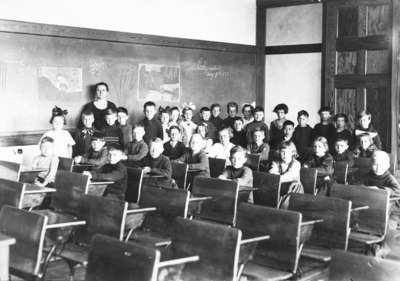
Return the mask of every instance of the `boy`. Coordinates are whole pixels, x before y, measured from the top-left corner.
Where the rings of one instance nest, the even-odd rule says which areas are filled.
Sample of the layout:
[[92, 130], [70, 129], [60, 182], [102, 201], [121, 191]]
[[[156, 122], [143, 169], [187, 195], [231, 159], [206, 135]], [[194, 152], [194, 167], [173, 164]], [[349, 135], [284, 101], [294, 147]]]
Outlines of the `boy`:
[[129, 117], [127, 109], [123, 107], [118, 107], [117, 109], [117, 113], [118, 125], [122, 132], [124, 148], [127, 148], [128, 143], [132, 142], [132, 126], [127, 122]]
[[74, 151], [73, 155], [75, 156], [79, 155], [83, 155], [88, 152], [90, 147], [91, 147], [91, 139], [93, 135], [93, 134], [98, 131], [93, 127], [94, 119], [94, 115], [92, 111], [88, 110], [84, 110], [81, 114], [81, 121], [84, 127], [78, 130], [77, 131], [75, 135], [75, 142]]
[[212, 139], [214, 143], [215, 142], [218, 141], [218, 137], [217, 130], [213, 123], [210, 121], [211, 113], [210, 109], [207, 107], [203, 107], [200, 109], [200, 113], [201, 119], [199, 123], [200, 124], [205, 124], [207, 128], [207, 134], [208, 138]]
[[344, 139], [338, 138], [335, 143], [335, 152], [333, 153], [333, 157], [336, 163], [337, 162], [346, 162], [348, 163], [348, 167], [353, 167], [354, 165], [354, 153], [349, 150], [348, 139]]
[[232, 132], [233, 134], [232, 138], [230, 140], [234, 145], [238, 145], [244, 148], [247, 147], [247, 143], [246, 132], [244, 128], [244, 122], [242, 118], [240, 117], [235, 117], [234, 124], [234, 128]]
[[330, 151], [334, 151], [334, 145], [336, 134], [336, 129], [332, 123], [330, 121], [331, 115], [332, 113], [330, 107], [326, 106], [322, 107], [321, 107], [318, 113], [320, 116], [320, 123], [316, 124], [313, 131], [313, 135], [314, 139], [318, 137], [323, 137], [327, 139]]
[[292, 141], [293, 136], [294, 132], [294, 123], [292, 121], [288, 120], [286, 120], [283, 124], [283, 139], [279, 142], [287, 142]]
[[122, 146], [123, 147], [124, 145], [123, 140], [123, 136], [121, 128], [118, 127], [116, 122], [117, 120], [117, 113], [116, 109], [112, 108], [108, 108], [106, 112], [105, 118], [106, 122], [106, 126], [103, 128], [102, 133], [104, 134], [104, 138], [107, 144], [107, 145], [112, 144], [118, 144]]
[[264, 123], [263, 118], [264, 120], [264, 110], [262, 107], [258, 106], [254, 109], [254, 121], [250, 123], [246, 126], [246, 130], [247, 142], [249, 144], [251, 144], [253, 140], [253, 134], [257, 127], [264, 131], [264, 135], [265, 137], [264, 142], [268, 143], [269, 137], [269, 133], [268, 126]]
[[309, 113], [306, 110], [299, 111], [297, 116], [298, 126], [296, 126], [293, 136], [293, 141], [297, 149], [299, 156], [299, 161], [303, 164], [309, 157], [312, 152], [312, 128], [308, 124]]
[[[382, 151], [376, 151], [372, 153], [371, 161], [371, 168], [370, 172], [366, 175], [364, 185], [376, 187], [380, 189], [385, 189], [389, 191], [391, 196], [400, 196], [400, 185], [394, 176], [390, 174], [389, 170], [390, 166], [390, 160], [389, 156], [386, 152]], [[398, 200], [391, 204], [390, 213], [389, 228], [397, 228], [399, 221], [400, 205]]]
[[144, 142], [143, 137], [145, 134], [145, 130], [143, 126], [141, 125], [137, 125], [133, 130], [133, 138], [134, 140], [127, 145], [127, 151], [126, 160], [135, 166], [137, 164], [148, 154], [149, 148], [148, 150], [148, 145]]
[[238, 112], [238, 104], [235, 102], [229, 102], [227, 105], [227, 109], [228, 117], [224, 119], [224, 126], [226, 127], [233, 128], [234, 119], [236, 116]]
[[145, 117], [143, 121], [142, 120], [142, 124], [145, 130], [145, 134], [143, 138], [145, 142], [149, 145], [152, 139], [157, 138], [163, 139], [163, 129], [160, 121], [155, 118], [154, 119], [156, 112], [156, 106], [154, 102], [150, 101], [148, 101], [143, 105]]
[[260, 154], [260, 159], [262, 164], [265, 165], [268, 160], [269, 156], [270, 149], [269, 145], [265, 142], [264, 143], [265, 135], [264, 131], [257, 127], [253, 133], [253, 139], [252, 143], [247, 146], [247, 149], [249, 153], [254, 154]]
[[189, 169], [193, 169], [200, 170], [194, 175], [199, 176], [197, 175], [208, 177], [210, 177], [208, 158], [206, 154], [203, 149], [204, 144], [201, 135], [196, 133], [192, 135], [190, 142], [190, 148], [186, 149], [185, 153], [181, 157], [177, 159], [178, 162], [182, 162], [188, 164], [189, 164]]
[[212, 104], [211, 107], [211, 112], [212, 116], [210, 117], [210, 121], [215, 127], [218, 133], [224, 126], [224, 122], [222, 118], [220, 116], [221, 111], [221, 107], [220, 104]]
[[357, 157], [366, 158], [370, 158], [374, 152], [374, 151], [378, 150], [376, 146], [373, 142], [371, 135], [368, 133], [364, 133], [358, 136], [359, 140], [359, 146], [354, 152], [356, 156]]
[[74, 162], [77, 163], [83, 163], [92, 164], [96, 166], [100, 167], [106, 164], [108, 160], [108, 152], [106, 147], [105, 146], [105, 142], [103, 134], [99, 132], [95, 132], [92, 137], [91, 146], [88, 152], [83, 155], [79, 155], [74, 157]]
[[180, 157], [184, 154], [186, 148], [184, 144], [180, 141], [181, 139], [181, 132], [179, 127], [174, 125], [169, 128], [169, 135], [170, 139], [168, 142], [164, 143], [164, 150], [163, 154], [168, 157], [169, 157], [170, 160], [174, 160]]
[[109, 146], [108, 157], [108, 163], [104, 165], [97, 170], [88, 172], [88, 170], [82, 173], [89, 176], [93, 180], [110, 181], [114, 182], [112, 184], [108, 185], [103, 195], [103, 196], [115, 199], [125, 201], [125, 194], [127, 186], [127, 170], [125, 166], [122, 162], [124, 155], [122, 146], [118, 144], [113, 144]]
[[156, 138], [156, 139], [150, 142], [150, 146], [149, 155], [142, 160], [142, 164], [143, 170], [145, 174], [149, 174], [149, 176], [145, 178], [143, 184], [151, 186], [167, 188], [171, 188], [172, 178], [172, 167], [170, 161], [166, 156], [162, 155], [164, 149], [163, 146], [163, 142], [160, 138]]
[[371, 136], [373, 143], [377, 148], [378, 149], [382, 149], [382, 143], [379, 135], [377, 131], [376, 131], [371, 123], [372, 116], [370, 112], [366, 110], [364, 110], [358, 114], [358, 123], [355, 128], [354, 132], [353, 141], [356, 143], [358, 143], [359, 138], [362, 134], [367, 133]]
[[339, 113], [335, 115], [333, 120], [334, 120], [336, 128], [336, 133], [335, 140], [342, 139], [346, 139], [350, 147], [353, 147], [352, 142], [352, 136], [351, 132], [347, 129], [346, 128], [346, 124], [347, 126], [348, 119], [347, 115], [342, 113]]

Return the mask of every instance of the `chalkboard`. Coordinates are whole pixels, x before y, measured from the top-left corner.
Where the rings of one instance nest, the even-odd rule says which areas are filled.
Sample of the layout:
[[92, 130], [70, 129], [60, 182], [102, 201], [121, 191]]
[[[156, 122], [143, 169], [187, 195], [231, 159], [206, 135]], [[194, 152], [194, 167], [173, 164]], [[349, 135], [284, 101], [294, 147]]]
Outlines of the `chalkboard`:
[[[131, 115], [131, 123], [142, 119], [142, 104], [150, 99], [161, 105], [181, 105], [185, 102], [193, 102], [199, 108], [217, 102], [224, 105], [230, 100], [236, 101], [240, 104], [255, 101], [255, 53], [249, 48], [238, 46], [236, 53], [235, 45], [198, 41], [199, 49], [193, 39], [189, 45], [147, 44], [115, 40], [111, 31], [106, 36], [83, 38], [91, 30], [83, 29], [24, 23], [12, 22], [12, 33], [8, 21], [0, 21], [0, 96], [2, 107], [0, 114], [0, 137], [9, 136], [22, 133], [46, 130], [50, 128], [49, 120], [52, 107], [56, 105], [68, 110], [67, 127], [72, 129], [76, 126], [82, 106], [93, 98], [93, 85], [102, 80], [110, 85], [110, 100], [119, 106], [126, 106]], [[26, 32], [27, 26], [36, 32]], [[125, 38], [130, 34], [123, 33]], [[107, 41], [107, 36], [113, 39]], [[224, 50], [228, 45], [229, 51]]]

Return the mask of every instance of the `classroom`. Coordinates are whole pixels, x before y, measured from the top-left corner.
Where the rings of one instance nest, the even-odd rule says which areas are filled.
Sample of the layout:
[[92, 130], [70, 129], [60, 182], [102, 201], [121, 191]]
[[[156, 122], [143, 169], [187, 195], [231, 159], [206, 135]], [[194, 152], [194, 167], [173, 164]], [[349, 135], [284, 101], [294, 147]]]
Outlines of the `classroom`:
[[85, 0], [2, 0], [0, 6], [0, 280], [152, 281], [341, 281], [400, 281], [400, 0]]

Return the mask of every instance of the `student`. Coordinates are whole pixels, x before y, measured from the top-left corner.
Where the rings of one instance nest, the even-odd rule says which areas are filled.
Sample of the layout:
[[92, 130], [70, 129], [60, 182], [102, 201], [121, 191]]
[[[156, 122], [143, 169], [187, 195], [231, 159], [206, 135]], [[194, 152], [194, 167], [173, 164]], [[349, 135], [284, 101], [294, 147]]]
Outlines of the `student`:
[[374, 151], [379, 150], [373, 142], [373, 140], [370, 134], [368, 133], [363, 133], [358, 136], [359, 141], [359, 145], [358, 146], [355, 150], [354, 153], [356, 157], [366, 158], [370, 158], [372, 155]]
[[169, 136], [170, 140], [166, 143], [164, 143], [164, 150], [163, 154], [168, 157], [169, 157], [170, 160], [175, 160], [179, 158], [184, 154], [185, 150], [185, 145], [180, 141], [181, 139], [181, 131], [179, 127], [174, 125], [169, 128]]
[[143, 182], [143, 185], [166, 188], [171, 188], [172, 178], [172, 167], [169, 158], [162, 154], [164, 149], [163, 148], [163, 143], [161, 139], [157, 138], [150, 142], [149, 155], [142, 160], [143, 173], [149, 174], [149, 177], [146, 177]]
[[175, 106], [169, 109], [170, 116], [169, 127], [174, 126], [179, 126], [180, 120], [180, 111], [178, 107]]
[[334, 145], [336, 134], [336, 129], [332, 123], [330, 121], [331, 115], [332, 113], [330, 107], [326, 106], [322, 107], [321, 107], [318, 113], [320, 116], [320, 123], [316, 124], [314, 128], [313, 133], [314, 138], [320, 137], [324, 137], [328, 141], [329, 149], [330, 151], [334, 151]]
[[86, 110], [81, 112], [81, 121], [83, 125], [83, 127], [77, 130], [75, 134], [75, 138], [74, 139], [76, 144], [74, 146], [73, 156], [83, 155], [88, 152], [91, 146], [91, 142], [93, 134], [98, 131], [93, 127], [94, 120], [94, 116], [93, 114], [90, 110]]
[[[213, 144], [213, 140], [208, 136], [208, 127], [206, 123], [200, 123], [197, 127], [195, 133], [200, 135], [202, 139], [203, 146], [202, 146], [205, 151], [209, 151], [209, 150]], [[190, 147], [190, 144], [189, 145]]]
[[124, 201], [125, 199], [125, 194], [127, 186], [127, 169], [122, 162], [124, 156], [123, 147], [117, 143], [115, 144], [111, 144], [108, 149], [108, 163], [102, 166], [94, 171], [85, 171], [82, 173], [89, 176], [91, 180], [110, 181], [114, 183], [108, 185], [103, 195], [106, 197]]
[[137, 125], [133, 130], [133, 141], [128, 144], [127, 149], [127, 153], [125, 158], [128, 162], [130, 164], [134, 166], [139, 165], [140, 161], [148, 154], [149, 148], [148, 150], [148, 145], [144, 142], [143, 138], [145, 134], [145, 130], [143, 126], [141, 125]]
[[230, 140], [234, 145], [238, 145], [244, 148], [248, 147], [247, 146], [247, 142], [246, 131], [244, 128], [244, 122], [242, 118], [240, 117], [236, 117], [234, 121], [234, 127], [232, 133], [233, 135], [231, 139]]
[[182, 131], [182, 141], [186, 147], [190, 146], [189, 145], [190, 139], [197, 127], [197, 125], [192, 121], [193, 113], [193, 108], [188, 106], [183, 109], [183, 119], [180, 123], [179, 126], [181, 127]]
[[[34, 181], [34, 184], [41, 187], [52, 187], [54, 182], [59, 162], [58, 158], [54, 152], [54, 140], [50, 137], [43, 137], [40, 143], [40, 155], [36, 156], [33, 160], [32, 165], [32, 170], [42, 170], [37, 176]], [[39, 194], [26, 194], [23, 199], [22, 206], [24, 208], [31, 208], [39, 206], [43, 203], [44, 199], [47, 196], [43, 193]]]
[[106, 143], [104, 139], [104, 135], [101, 133], [98, 132], [94, 133], [92, 137], [91, 146], [88, 152], [83, 155], [75, 156], [74, 158], [74, 162], [77, 163], [85, 163], [94, 165], [98, 167], [100, 167], [106, 164], [108, 160], [108, 151], [105, 145]]
[[257, 127], [253, 133], [253, 141], [247, 147], [247, 151], [252, 154], [259, 154], [260, 156], [261, 164], [264, 168], [268, 166], [268, 161], [269, 157], [270, 149], [269, 145], [265, 142], [264, 143], [265, 135], [264, 131]]
[[169, 126], [170, 128], [170, 123], [169, 107], [163, 108], [160, 105], [159, 110], [159, 116], [161, 124], [163, 131], [163, 142], [165, 143], [169, 141], [168, 130]]
[[353, 167], [354, 165], [354, 152], [350, 151], [348, 143], [348, 139], [344, 139], [338, 138], [335, 143], [335, 152], [333, 153], [333, 157], [336, 163], [337, 162], [346, 162], [348, 165], [348, 167]]
[[288, 112], [288, 107], [286, 104], [282, 103], [277, 105], [276, 105], [273, 111], [277, 116], [277, 119], [273, 120], [270, 125], [271, 134], [270, 139], [270, 146], [276, 148], [278, 147], [280, 143], [283, 138], [283, 125], [286, 120], [286, 115]]
[[55, 106], [52, 111], [52, 116], [50, 122], [52, 125], [52, 130], [45, 132], [41, 139], [45, 137], [51, 137], [54, 141], [54, 151], [56, 155], [60, 157], [71, 158], [72, 156], [72, 148], [75, 144], [75, 142], [71, 135], [67, 130], [63, 129], [64, 125], [66, 124], [66, 120], [65, 115], [68, 113], [67, 110], [63, 110], [59, 107]]
[[95, 100], [89, 103], [84, 106], [83, 111], [89, 110], [89, 111], [93, 112], [95, 121], [94, 122], [94, 126], [97, 130], [101, 131], [106, 124], [105, 117], [106, 111], [111, 108], [116, 109], [116, 105], [112, 102], [108, 101], [109, 87], [107, 83], [103, 82], [100, 82], [95, 85], [96, 92], [95, 95]]
[[198, 125], [203, 124], [205, 124], [207, 128], [207, 137], [211, 139], [214, 142], [218, 141], [218, 138], [217, 129], [214, 124], [210, 121], [211, 116], [211, 112], [210, 108], [206, 107], [202, 107], [200, 110], [200, 113], [201, 119]]
[[194, 174], [197, 176], [201, 176], [210, 177], [208, 158], [204, 150], [203, 145], [203, 138], [197, 133], [192, 135], [190, 142], [190, 148], [187, 148], [184, 154], [179, 158], [175, 161], [184, 163], [189, 164], [189, 169], [195, 169], [200, 170]]
[[292, 121], [288, 120], [287, 120], [283, 123], [282, 130], [283, 134], [281, 135], [281, 139], [276, 139], [274, 143], [275, 146], [273, 148], [271, 145], [271, 151], [270, 156], [272, 160], [275, 159], [279, 159], [279, 153], [278, 148], [281, 143], [286, 141], [287, 142], [292, 141], [293, 136], [294, 132], [294, 124]]
[[350, 147], [353, 147], [352, 142], [352, 138], [353, 140], [352, 134], [347, 128], [348, 119], [347, 115], [342, 113], [339, 113], [335, 115], [333, 119], [335, 124], [336, 130], [335, 141], [339, 139], [346, 139]]
[[[390, 164], [390, 160], [389, 156], [386, 152], [377, 150], [373, 152], [371, 159], [371, 169], [369, 173], [364, 178], [364, 184], [368, 186], [375, 187], [380, 189], [384, 189], [389, 191], [391, 196], [400, 196], [400, 184], [393, 175], [389, 173]], [[398, 225], [400, 221], [399, 217], [400, 211], [400, 205], [398, 200], [394, 202], [391, 201], [390, 213], [389, 226], [390, 229], [397, 229]]]
[[122, 142], [124, 145], [125, 150], [128, 143], [132, 142], [132, 127], [128, 122], [129, 117], [127, 109], [123, 107], [118, 107], [117, 109], [117, 113], [118, 127], [121, 129], [123, 138], [122, 137]]
[[280, 175], [280, 180], [282, 184], [281, 189], [281, 195], [282, 197], [280, 205], [281, 208], [287, 209], [289, 202], [288, 198], [290, 193], [305, 193], [300, 181], [300, 172], [301, 166], [300, 162], [295, 159], [297, 156], [297, 151], [295, 146], [292, 141], [285, 141], [280, 144], [278, 148], [279, 154], [279, 161], [273, 161], [269, 170], [269, 173], [273, 174]]
[[[221, 108], [220, 104], [212, 104], [211, 107], [210, 106], [212, 116], [210, 117], [210, 121], [216, 128], [217, 132], [218, 132], [224, 127], [224, 121], [220, 116], [221, 112]], [[218, 133], [216, 135], [218, 136]]]
[[374, 144], [377, 148], [378, 149], [382, 149], [382, 143], [380, 137], [378, 133], [374, 128], [371, 122], [372, 120], [372, 116], [370, 112], [366, 110], [364, 110], [358, 114], [358, 123], [355, 128], [353, 137], [353, 141], [358, 144], [359, 140], [359, 139], [362, 134], [366, 133], [370, 134]]
[[121, 129], [117, 124], [117, 113], [116, 109], [111, 108], [106, 110], [106, 114], [105, 117], [106, 121], [106, 125], [103, 127], [102, 132], [106, 141], [107, 145], [115, 143], [117, 143], [124, 147], [123, 138], [123, 134]]
[[141, 124], [142, 124], [145, 130], [145, 135], [143, 138], [145, 142], [149, 145], [150, 141], [155, 138], [158, 138], [163, 139], [163, 131], [162, 126], [160, 121], [155, 118], [154, 119], [156, 112], [156, 106], [154, 102], [150, 101], [148, 101], [143, 105], [145, 117]]
[[318, 172], [317, 185], [317, 192], [323, 195], [329, 195], [330, 180], [333, 173], [333, 165], [334, 161], [333, 158], [329, 152], [329, 148], [328, 141], [323, 137], [317, 137], [313, 143], [313, 153], [307, 161], [302, 165], [307, 168], [317, 168]]
[[224, 127], [228, 127], [232, 129], [233, 129], [234, 118], [237, 116], [238, 112], [238, 104], [235, 102], [232, 101], [227, 104], [227, 109], [228, 117], [224, 119]]
[[243, 127], [246, 128], [246, 126], [250, 123], [254, 121], [254, 109], [253, 105], [246, 103], [242, 106], [243, 122], [244, 123]]
[[313, 132], [312, 128], [308, 124], [309, 113], [306, 110], [299, 111], [297, 116], [298, 126], [297, 125], [293, 134], [293, 141], [297, 149], [299, 155], [299, 159], [300, 163], [304, 163], [312, 152], [312, 148]]
[[267, 125], [265, 124], [264, 119], [264, 111], [263, 107], [259, 106], [256, 106], [254, 110], [254, 121], [246, 126], [247, 144], [251, 144], [253, 140], [253, 134], [257, 127], [258, 128], [264, 131], [264, 133], [265, 137], [264, 142], [268, 142], [269, 140], [269, 130]]
[[225, 128], [220, 131], [219, 132], [219, 137], [220, 141], [217, 143], [213, 144], [213, 145], [210, 149], [208, 157], [213, 158], [226, 159], [228, 165], [230, 156], [230, 151], [234, 146], [234, 144], [230, 142], [231, 134], [231, 133], [229, 128]]

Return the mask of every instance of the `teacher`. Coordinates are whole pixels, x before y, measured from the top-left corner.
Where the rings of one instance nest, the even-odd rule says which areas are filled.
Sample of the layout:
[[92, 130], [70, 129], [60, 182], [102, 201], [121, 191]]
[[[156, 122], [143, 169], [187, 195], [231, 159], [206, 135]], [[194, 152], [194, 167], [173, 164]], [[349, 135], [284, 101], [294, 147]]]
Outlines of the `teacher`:
[[95, 85], [96, 91], [95, 100], [89, 103], [84, 106], [83, 111], [88, 110], [92, 111], [94, 115], [95, 120], [93, 125], [97, 130], [101, 130], [106, 126], [105, 117], [106, 113], [108, 109], [112, 108], [116, 109], [116, 105], [112, 102], [107, 100], [109, 91], [109, 87], [107, 83], [103, 82], [100, 82]]

